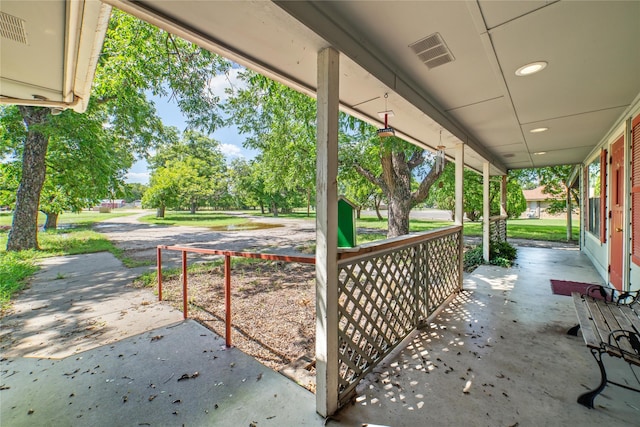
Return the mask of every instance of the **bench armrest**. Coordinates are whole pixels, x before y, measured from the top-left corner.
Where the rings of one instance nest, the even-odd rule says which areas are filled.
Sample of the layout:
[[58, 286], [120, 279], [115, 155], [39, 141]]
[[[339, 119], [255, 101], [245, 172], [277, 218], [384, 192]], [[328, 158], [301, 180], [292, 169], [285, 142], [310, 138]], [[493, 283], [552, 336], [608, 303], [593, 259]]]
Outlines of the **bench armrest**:
[[586, 288], [585, 295], [592, 296], [595, 294], [602, 296], [605, 301], [623, 305], [632, 305], [637, 303], [640, 299], [640, 290], [636, 291], [620, 291], [614, 288], [602, 285], [592, 285]]
[[623, 356], [625, 355], [640, 359], [640, 335], [634, 331], [624, 330], [620, 329], [611, 331], [608, 338], [608, 345], [617, 349]]

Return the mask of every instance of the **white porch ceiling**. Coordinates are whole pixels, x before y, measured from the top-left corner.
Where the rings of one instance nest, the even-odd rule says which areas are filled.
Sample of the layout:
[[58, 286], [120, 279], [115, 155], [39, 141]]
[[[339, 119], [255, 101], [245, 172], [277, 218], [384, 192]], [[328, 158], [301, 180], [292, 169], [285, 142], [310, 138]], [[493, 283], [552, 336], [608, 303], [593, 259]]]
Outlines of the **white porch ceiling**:
[[[632, 1], [436, 1], [240, 1], [104, 0], [104, 1], [233, 60], [312, 95], [315, 90], [317, 51], [332, 46], [341, 52], [340, 98], [343, 110], [380, 125], [379, 111], [385, 110], [384, 93], [389, 93], [387, 107], [396, 113], [389, 123], [407, 140], [431, 149], [438, 145], [440, 129], [444, 129], [444, 145], [451, 149], [455, 143], [464, 142], [467, 165], [481, 171], [483, 160], [491, 161], [493, 175], [510, 169], [582, 162], [640, 93], [640, 1]], [[429, 70], [408, 46], [434, 33], [440, 33], [455, 60]], [[528, 62], [546, 60], [548, 68], [530, 77], [515, 77], [515, 70]], [[549, 127], [548, 132], [533, 134], [528, 131], [537, 127]]]

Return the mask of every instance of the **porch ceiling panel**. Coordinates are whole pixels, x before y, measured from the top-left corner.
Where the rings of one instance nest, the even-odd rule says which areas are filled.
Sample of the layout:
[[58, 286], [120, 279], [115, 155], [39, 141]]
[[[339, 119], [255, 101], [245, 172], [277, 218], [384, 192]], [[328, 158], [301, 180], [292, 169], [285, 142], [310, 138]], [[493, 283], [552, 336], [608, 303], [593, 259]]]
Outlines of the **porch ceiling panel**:
[[[613, 2], [570, 2], [557, 2], [492, 30], [490, 34], [518, 117], [522, 124], [542, 122], [546, 120], [615, 107], [627, 106], [640, 91], [640, 50], [637, 45], [640, 38], [640, 2]], [[518, 67], [535, 60], [543, 60], [549, 62], [544, 72], [526, 77], [519, 77], [514, 74]]]
[[532, 153], [557, 149], [561, 148], [591, 146], [593, 148], [595, 144], [590, 138], [597, 130], [611, 125], [624, 111], [624, 107], [620, 107], [611, 109], [564, 117], [549, 120], [544, 122], [544, 127], [548, 126], [550, 130], [540, 133], [531, 133], [528, 131], [541, 125], [535, 124], [523, 126], [525, 133], [528, 147]]
[[589, 145], [590, 146], [578, 147], [574, 147], [547, 151], [545, 154], [537, 155], [533, 155], [533, 167], [535, 168], [547, 166], [574, 164], [577, 163], [573, 160], [577, 153], [580, 157], [581, 161], [585, 159], [588, 154], [593, 150], [593, 146]]

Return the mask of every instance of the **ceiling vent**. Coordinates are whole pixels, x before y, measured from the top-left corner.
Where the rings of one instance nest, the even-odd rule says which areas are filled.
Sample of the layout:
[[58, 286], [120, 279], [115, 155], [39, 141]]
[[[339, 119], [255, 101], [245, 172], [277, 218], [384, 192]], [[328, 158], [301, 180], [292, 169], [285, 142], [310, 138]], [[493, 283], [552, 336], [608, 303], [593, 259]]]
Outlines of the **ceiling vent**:
[[423, 63], [430, 69], [456, 60], [439, 33], [435, 33], [431, 35], [409, 45], [409, 46]]
[[27, 36], [25, 28], [25, 21], [21, 19], [5, 13], [0, 11], [0, 36], [7, 39], [15, 41], [20, 43], [27, 44]]

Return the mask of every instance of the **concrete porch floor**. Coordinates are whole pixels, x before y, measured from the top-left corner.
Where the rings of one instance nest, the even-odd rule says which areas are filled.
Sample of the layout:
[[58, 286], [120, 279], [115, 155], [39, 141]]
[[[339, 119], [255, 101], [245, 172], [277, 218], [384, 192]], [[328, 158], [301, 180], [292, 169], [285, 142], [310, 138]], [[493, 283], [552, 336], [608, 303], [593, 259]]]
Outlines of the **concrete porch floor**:
[[[338, 413], [330, 426], [428, 426], [640, 426], [640, 394], [609, 385], [595, 400], [596, 409], [590, 410], [575, 402], [579, 395], [596, 387], [600, 379], [598, 366], [580, 337], [566, 336], [567, 329], [577, 323], [571, 297], [551, 294], [549, 279], [602, 283], [600, 278], [587, 258], [576, 249], [549, 249], [518, 247], [517, 267], [507, 269], [491, 266], [481, 266], [465, 278], [463, 293], [432, 322], [430, 328], [416, 333], [407, 340], [407, 344], [390, 357], [360, 384], [355, 402]], [[608, 377], [639, 387], [628, 365], [605, 355]]]
[[[596, 400], [596, 409], [590, 410], [576, 403], [577, 396], [599, 384], [598, 368], [580, 337], [566, 336], [566, 330], [577, 322], [571, 298], [551, 294], [550, 278], [598, 283], [600, 279], [587, 259], [576, 249], [548, 249], [519, 247], [518, 265], [510, 270], [484, 265], [465, 278], [465, 291], [433, 321], [430, 328], [417, 332], [359, 385], [357, 399], [326, 422], [315, 413], [315, 396], [235, 349], [223, 349], [223, 340], [193, 321], [177, 322], [57, 360], [3, 355], [0, 400], [0, 426], [122, 426], [128, 425], [245, 426], [367, 426], [537, 426], [592, 425], [625, 426], [640, 425], [640, 394], [609, 386]], [[627, 365], [608, 359], [610, 376], [635, 381]]]

